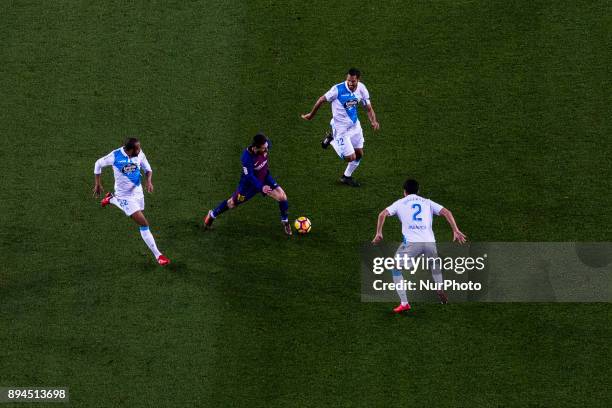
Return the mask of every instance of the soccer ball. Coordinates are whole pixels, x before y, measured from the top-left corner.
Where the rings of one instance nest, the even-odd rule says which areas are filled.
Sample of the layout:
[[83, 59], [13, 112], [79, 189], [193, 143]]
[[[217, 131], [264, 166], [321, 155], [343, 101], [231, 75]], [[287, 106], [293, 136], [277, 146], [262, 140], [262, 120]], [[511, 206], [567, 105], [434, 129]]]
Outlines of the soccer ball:
[[301, 216], [296, 219], [294, 223], [295, 228], [299, 234], [306, 234], [310, 232], [311, 228], [311, 222], [307, 217]]

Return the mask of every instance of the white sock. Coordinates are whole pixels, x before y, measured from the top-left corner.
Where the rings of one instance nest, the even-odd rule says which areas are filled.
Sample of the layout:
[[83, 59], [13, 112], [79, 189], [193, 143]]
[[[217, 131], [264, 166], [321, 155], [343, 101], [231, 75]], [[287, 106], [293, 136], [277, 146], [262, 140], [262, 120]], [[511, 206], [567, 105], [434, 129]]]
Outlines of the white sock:
[[397, 286], [403, 281], [403, 276], [400, 270], [394, 270], [393, 273], [393, 280], [396, 285], [396, 290], [399, 296], [401, 301], [401, 305], [404, 306], [408, 304], [407, 294], [405, 289], [401, 289]]
[[344, 173], [344, 176], [349, 177], [351, 177], [353, 173], [359, 165], [360, 164], [360, 160], [355, 160], [350, 162], [349, 162], [346, 169]]
[[113, 196], [112, 198], [108, 201], [112, 204], [118, 207], [120, 207], [117, 198]]
[[154, 238], [151, 232], [150, 231], [148, 226], [141, 226], [140, 229], [140, 233], [142, 238], [152, 252], [156, 260], [160, 255], [162, 254], [161, 253], [158, 249], [155, 242]]

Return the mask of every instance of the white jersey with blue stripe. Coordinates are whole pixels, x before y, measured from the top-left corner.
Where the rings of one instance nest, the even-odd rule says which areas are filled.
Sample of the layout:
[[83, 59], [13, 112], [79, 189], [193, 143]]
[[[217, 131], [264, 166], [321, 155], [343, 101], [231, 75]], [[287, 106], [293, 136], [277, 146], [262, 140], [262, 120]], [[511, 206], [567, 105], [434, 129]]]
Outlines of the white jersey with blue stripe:
[[329, 91], [324, 94], [325, 98], [331, 105], [334, 127], [347, 128], [359, 124], [358, 114], [357, 110], [360, 103], [364, 106], [370, 104], [370, 98], [369, 93], [364, 83], [358, 82], [355, 92], [350, 91], [347, 83], [343, 82], [333, 86]]
[[433, 215], [439, 215], [443, 207], [439, 204], [415, 194], [410, 194], [398, 200], [386, 209], [391, 216], [397, 215], [401, 222], [404, 243], [415, 242], [421, 243], [426, 242], [435, 242], [435, 237], [432, 227]]
[[104, 167], [113, 166], [115, 183], [114, 188], [114, 195], [119, 198], [139, 198], [144, 197], [141, 181], [141, 169], [146, 173], [151, 171], [150, 165], [145, 155], [142, 151], [135, 157], [129, 157], [122, 147], [115, 150], [96, 161], [94, 169], [94, 174], [99, 175]]

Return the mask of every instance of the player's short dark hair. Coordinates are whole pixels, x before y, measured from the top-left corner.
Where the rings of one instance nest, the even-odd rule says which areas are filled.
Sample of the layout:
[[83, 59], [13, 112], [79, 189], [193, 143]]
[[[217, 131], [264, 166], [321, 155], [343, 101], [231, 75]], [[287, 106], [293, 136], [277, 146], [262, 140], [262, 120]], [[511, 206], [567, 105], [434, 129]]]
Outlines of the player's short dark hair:
[[253, 138], [252, 146], [259, 147], [263, 146], [268, 140], [265, 134], [261, 132], [258, 132]]
[[135, 148], [136, 144], [140, 142], [138, 138], [132, 137], [128, 138], [127, 138], [124, 144], [124, 150], [129, 151]]
[[405, 192], [408, 194], [414, 194], [418, 193], [419, 189], [419, 184], [416, 180], [412, 179], [407, 179], [404, 183], [403, 187]]
[[351, 76], [355, 76], [358, 78], [360, 78], [361, 74], [360, 70], [356, 68], [352, 67], [347, 72], [347, 74]]

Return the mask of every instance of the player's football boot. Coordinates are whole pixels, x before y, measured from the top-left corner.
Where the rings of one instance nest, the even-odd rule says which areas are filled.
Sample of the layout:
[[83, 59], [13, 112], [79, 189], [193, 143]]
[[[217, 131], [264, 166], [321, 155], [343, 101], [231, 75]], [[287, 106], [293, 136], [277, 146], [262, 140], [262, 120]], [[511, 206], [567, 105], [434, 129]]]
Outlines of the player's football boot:
[[288, 220], [286, 221], [281, 221], [285, 234], [291, 236], [292, 234], [292, 229], [290, 224]]
[[331, 130], [328, 130], [324, 138], [321, 142], [321, 145], [323, 149], [327, 149], [333, 139], [333, 136]]
[[448, 298], [444, 291], [438, 291], [437, 293], [441, 304], [447, 304], [448, 302]]
[[101, 201], [101, 207], [105, 207], [110, 204], [110, 200], [112, 199], [113, 195], [109, 192], [107, 192], [103, 199]]
[[342, 175], [340, 179], [340, 182], [346, 185], [353, 187], [358, 187], [361, 185], [351, 177], [347, 177], [343, 175]]
[[157, 259], [158, 264], [162, 266], [168, 265], [170, 262], [170, 261], [167, 257], [162, 254]]
[[207, 228], [211, 227], [213, 223], [215, 218], [212, 215], [212, 210], [210, 210], [204, 219], [204, 223]]
[[405, 311], [409, 311], [411, 308], [410, 304], [409, 303], [405, 305], [401, 305], [401, 304], [392, 310], [396, 313], [400, 313]]

